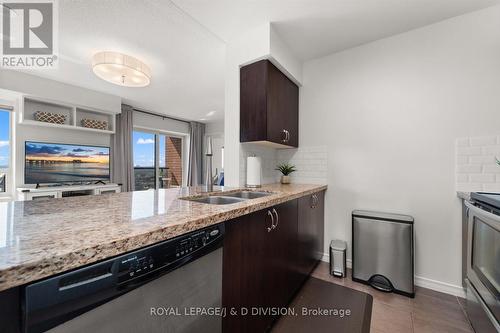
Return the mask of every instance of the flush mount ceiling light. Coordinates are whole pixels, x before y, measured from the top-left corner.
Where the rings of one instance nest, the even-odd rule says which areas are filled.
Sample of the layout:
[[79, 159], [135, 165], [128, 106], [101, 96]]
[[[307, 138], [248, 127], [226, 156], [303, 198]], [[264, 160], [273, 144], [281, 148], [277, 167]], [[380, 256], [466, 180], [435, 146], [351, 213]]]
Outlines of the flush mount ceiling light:
[[92, 67], [95, 74], [103, 80], [122, 86], [129, 87], [144, 87], [150, 85], [151, 75], [151, 71], [148, 66], [136, 58], [117, 52], [99, 52], [93, 56]]

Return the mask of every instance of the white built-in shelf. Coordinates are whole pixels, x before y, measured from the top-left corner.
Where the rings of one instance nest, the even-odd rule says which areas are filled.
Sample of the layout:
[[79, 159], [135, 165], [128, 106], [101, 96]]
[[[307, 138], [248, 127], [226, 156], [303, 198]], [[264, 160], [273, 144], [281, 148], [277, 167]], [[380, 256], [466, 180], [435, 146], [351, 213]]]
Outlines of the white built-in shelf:
[[[32, 96], [23, 96], [21, 111], [21, 115], [19, 120], [20, 124], [45, 127], [57, 128], [84, 131], [105, 134], [111, 134], [115, 133], [116, 120], [115, 113], [106, 110], [102, 110], [90, 107], [79, 105]], [[59, 124], [37, 121], [34, 115], [38, 111], [42, 111], [67, 115], [65, 124]], [[102, 121], [105, 120], [108, 122], [108, 130], [103, 130], [84, 127], [81, 124], [82, 119], [93, 119]]]

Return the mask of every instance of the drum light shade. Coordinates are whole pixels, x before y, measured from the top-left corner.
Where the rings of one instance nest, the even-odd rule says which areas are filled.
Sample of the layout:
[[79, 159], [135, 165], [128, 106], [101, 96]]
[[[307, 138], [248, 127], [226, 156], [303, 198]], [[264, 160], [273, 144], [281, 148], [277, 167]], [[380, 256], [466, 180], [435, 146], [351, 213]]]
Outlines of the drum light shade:
[[151, 80], [151, 70], [147, 65], [134, 57], [116, 52], [109, 52], [100, 52], [94, 55], [92, 63], [93, 72], [99, 77], [104, 80], [117, 85], [128, 87], [144, 87], [149, 85]]

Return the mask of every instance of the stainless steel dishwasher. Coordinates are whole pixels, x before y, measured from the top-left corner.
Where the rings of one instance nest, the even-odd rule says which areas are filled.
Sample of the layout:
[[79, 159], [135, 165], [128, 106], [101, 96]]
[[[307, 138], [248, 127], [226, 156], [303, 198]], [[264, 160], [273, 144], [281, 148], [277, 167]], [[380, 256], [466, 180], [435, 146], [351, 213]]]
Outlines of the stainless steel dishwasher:
[[224, 225], [220, 224], [169, 240], [76, 270], [43, 280], [26, 286], [23, 297], [23, 328], [24, 332], [137, 332], [221, 332], [222, 317], [218, 311], [221, 306], [222, 284], [222, 243], [224, 235]]

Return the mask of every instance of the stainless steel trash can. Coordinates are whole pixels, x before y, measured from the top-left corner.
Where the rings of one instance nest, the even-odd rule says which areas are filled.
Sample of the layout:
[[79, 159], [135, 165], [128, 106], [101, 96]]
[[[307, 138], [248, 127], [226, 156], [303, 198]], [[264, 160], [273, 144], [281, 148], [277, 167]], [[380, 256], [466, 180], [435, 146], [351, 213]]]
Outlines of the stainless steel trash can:
[[353, 281], [365, 283], [381, 291], [394, 292], [411, 297], [415, 296], [414, 283], [414, 221], [413, 217], [405, 215], [375, 212], [371, 211], [355, 210], [352, 214], [352, 277]]
[[330, 274], [337, 277], [346, 277], [346, 251], [347, 245], [345, 241], [339, 240], [332, 240], [330, 246]]

